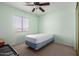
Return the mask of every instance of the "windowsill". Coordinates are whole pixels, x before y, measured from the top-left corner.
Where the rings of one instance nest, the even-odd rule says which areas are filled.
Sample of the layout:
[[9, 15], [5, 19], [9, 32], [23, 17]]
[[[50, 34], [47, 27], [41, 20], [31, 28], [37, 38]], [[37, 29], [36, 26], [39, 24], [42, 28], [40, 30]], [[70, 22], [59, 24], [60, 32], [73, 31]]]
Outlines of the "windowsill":
[[28, 32], [30, 30], [23, 31], [19, 31], [15, 30], [13, 31], [17, 33], [22, 32]]

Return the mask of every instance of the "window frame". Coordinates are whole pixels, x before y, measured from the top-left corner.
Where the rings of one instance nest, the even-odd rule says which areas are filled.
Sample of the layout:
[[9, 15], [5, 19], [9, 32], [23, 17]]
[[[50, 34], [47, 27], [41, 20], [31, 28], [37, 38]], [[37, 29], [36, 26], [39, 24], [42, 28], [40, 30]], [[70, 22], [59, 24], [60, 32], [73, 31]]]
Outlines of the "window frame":
[[[28, 18], [23, 16], [18, 16], [16, 14], [13, 18], [13, 25], [16, 32], [26, 32], [29, 31], [29, 25], [30, 27], [29, 20]], [[16, 23], [14, 23], [15, 19], [14, 17], [18, 17], [21, 18], [20, 21], [21, 26], [20, 31], [19, 31], [17, 26], [16, 28], [14, 24]], [[24, 25], [25, 23], [23, 23], [24, 19], [25, 18], [26, 18], [28, 22], [28, 24], [26, 23], [28, 25], [28, 26], [25, 31]]]

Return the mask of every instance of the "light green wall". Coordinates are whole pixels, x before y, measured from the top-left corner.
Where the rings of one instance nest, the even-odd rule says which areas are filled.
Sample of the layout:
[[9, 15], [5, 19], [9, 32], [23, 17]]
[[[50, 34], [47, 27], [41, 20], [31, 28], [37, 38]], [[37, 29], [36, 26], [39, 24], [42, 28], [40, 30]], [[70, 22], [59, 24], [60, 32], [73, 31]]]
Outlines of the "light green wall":
[[[4, 4], [1, 4], [0, 2], [0, 38], [4, 39], [5, 41], [11, 44], [11, 45], [20, 43], [24, 41], [25, 41], [24, 36], [24, 35], [32, 33], [38, 33], [38, 23], [37, 25], [38, 21], [36, 16], [25, 12], [12, 7], [8, 6]], [[29, 19], [30, 23], [30, 27], [29, 31], [25, 32], [21, 32], [17, 33], [13, 30], [12, 17], [15, 16], [15, 15], [27, 17]]]
[[75, 22], [76, 23], [75, 9], [76, 11], [75, 6], [76, 5], [72, 4], [72, 7], [66, 7], [63, 9], [58, 9], [54, 11], [50, 11], [52, 12], [45, 14], [47, 15], [43, 15], [38, 18], [40, 19], [39, 22], [40, 22], [39, 25], [40, 29], [39, 27], [39, 32], [42, 33], [51, 33], [55, 35], [55, 42], [65, 44], [70, 46], [74, 46], [72, 47], [76, 48], [76, 43], [75, 45], [76, 41], [76, 28], [75, 30], [76, 26]]
[[[63, 9], [56, 10], [54, 11], [50, 11], [52, 12], [45, 14], [47, 15], [38, 16], [31, 14], [25, 12], [9, 6], [2, 4], [0, 4], [0, 38], [2, 38], [9, 43], [13, 45], [13, 44], [17, 44], [25, 41], [25, 37], [24, 36], [28, 34], [35, 33], [50, 33], [55, 34], [56, 42], [68, 45], [75, 47], [76, 47], [75, 44], [76, 46], [75, 42], [76, 44], [75, 33], [76, 35], [75, 31], [76, 33], [75, 29], [76, 31], [75, 26], [76, 21], [75, 18], [75, 8], [73, 6], [70, 8], [66, 8], [66, 7]], [[12, 16], [15, 16], [13, 15], [23, 16], [27, 17], [29, 19], [30, 23], [30, 27], [29, 31], [25, 32], [21, 32], [17, 33], [13, 30], [12, 20]]]

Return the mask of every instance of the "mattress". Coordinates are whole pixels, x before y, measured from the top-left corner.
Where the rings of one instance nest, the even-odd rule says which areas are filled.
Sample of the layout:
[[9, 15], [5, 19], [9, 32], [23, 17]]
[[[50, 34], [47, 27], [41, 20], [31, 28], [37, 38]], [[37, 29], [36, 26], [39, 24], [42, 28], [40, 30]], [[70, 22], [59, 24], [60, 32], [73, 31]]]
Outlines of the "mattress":
[[32, 43], [37, 44], [41, 43], [47, 40], [49, 40], [55, 36], [52, 34], [34, 34], [32, 35], [26, 35], [26, 41], [28, 41]]
[[54, 38], [52, 38], [52, 39], [44, 41], [44, 42], [37, 44], [32, 43], [28, 41], [25, 42], [26, 44], [27, 45], [31, 48], [35, 49], [33, 50], [38, 50], [43, 47], [47, 45], [49, 43], [50, 43], [54, 42]]

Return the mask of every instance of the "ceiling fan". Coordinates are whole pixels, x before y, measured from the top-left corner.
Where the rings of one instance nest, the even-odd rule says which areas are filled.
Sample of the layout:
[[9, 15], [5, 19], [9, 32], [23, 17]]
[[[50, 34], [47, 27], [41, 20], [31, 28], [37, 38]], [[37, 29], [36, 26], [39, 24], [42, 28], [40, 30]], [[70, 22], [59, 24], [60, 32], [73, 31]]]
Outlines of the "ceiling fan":
[[48, 2], [26, 2], [26, 5], [29, 6], [36, 6], [32, 9], [32, 13], [33, 12], [38, 9], [42, 11], [42, 12], [46, 12], [45, 11], [41, 6], [47, 6], [51, 4]]

